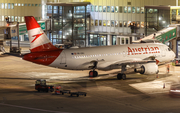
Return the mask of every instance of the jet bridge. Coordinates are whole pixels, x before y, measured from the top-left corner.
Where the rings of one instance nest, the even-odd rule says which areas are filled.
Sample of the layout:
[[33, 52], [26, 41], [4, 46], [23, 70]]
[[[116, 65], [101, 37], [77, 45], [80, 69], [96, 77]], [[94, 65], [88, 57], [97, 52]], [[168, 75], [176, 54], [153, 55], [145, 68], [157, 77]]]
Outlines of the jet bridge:
[[[135, 41], [132, 43], [162, 43], [167, 45], [175, 52], [177, 57], [180, 56], [179, 54], [178, 56], [178, 51], [180, 51], [180, 50], [178, 50], [177, 42], [177, 38], [180, 37], [180, 25], [178, 24], [174, 24], [176, 25], [170, 25], [170, 26], [159, 31], [155, 32], [152, 34], [145, 37], [140, 40]], [[180, 52], [179, 53], [180, 55]]]

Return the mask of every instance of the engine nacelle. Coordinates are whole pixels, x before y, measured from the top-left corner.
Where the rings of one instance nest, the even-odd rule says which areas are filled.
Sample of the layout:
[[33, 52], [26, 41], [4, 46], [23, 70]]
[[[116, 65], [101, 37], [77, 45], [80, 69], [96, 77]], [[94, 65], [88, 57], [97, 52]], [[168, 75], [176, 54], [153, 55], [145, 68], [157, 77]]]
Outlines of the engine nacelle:
[[146, 63], [148, 64], [144, 64], [139, 68], [134, 69], [135, 72], [142, 74], [154, 74], [158, 73], [158, 65], [155, 63]]

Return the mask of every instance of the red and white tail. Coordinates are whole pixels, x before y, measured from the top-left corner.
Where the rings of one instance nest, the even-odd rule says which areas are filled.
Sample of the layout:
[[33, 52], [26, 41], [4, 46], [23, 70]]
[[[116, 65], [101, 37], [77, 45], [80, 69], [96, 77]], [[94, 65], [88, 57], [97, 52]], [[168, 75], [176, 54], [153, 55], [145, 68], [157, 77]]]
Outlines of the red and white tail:
[[30, 48], [31, 52], [35, 52], [50, 51], [56, 50], [59, 49], [54, 46], [53, 45], [48, 38], [39, 25], [33, 16], [25, 16], [26, 25], [28, 33], [30, 44]]

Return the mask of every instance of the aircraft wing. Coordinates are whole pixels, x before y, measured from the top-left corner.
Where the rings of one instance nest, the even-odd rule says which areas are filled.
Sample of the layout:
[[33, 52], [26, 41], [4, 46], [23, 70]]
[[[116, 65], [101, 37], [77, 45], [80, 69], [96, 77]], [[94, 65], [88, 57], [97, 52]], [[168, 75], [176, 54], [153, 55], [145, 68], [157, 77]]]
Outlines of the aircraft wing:
[[156, 60], [154, 60], [146, 58], [146, 59], [132, 58], [133, 59], [123, 60], [111, 62], [100, 62], [98, 63], [98, 67], [105, 68], [111, 66], [120, 66], [125, 65], [140, 64], [152, 62], [156, 62]]
[[153, 56], [149, 56], [151, 57], [148, 57], [144, 59], [137, 58], [133, 58], [126, 60], [122, 60], [107, 62], [103, 59], [99, 60], [95, 60], [87, 62], [82, 65], [87, 66], [90, 68], [96, 68], [94, 67], [102, 68], [106, 68], [112, 66], [117, 66], [128, 65], [137, 64], [141, 64], [151, 62], [156, 62], [155, 57]]

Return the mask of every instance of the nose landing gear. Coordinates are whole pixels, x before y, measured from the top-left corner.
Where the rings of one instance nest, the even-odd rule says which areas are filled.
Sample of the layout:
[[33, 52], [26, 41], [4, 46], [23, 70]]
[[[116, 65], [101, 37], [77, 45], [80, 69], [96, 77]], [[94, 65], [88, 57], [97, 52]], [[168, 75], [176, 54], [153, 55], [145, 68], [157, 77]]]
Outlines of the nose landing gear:
[[98, 72], [94, 70], [93, 71], [89, 71], [89, 77], [97, 77], [98, 76]]

